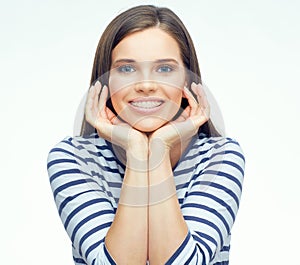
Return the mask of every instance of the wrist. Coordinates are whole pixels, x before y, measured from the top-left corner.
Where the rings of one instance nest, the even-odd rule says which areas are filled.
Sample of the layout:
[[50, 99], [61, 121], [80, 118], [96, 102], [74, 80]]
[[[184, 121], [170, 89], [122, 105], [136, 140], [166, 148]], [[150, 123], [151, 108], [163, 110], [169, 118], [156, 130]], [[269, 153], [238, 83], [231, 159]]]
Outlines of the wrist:
[[128, 148], [126, 151], [126, 167], [132, 171], [137, 172], [147, 172], [148, 170], [148, 148], [144, 148], [143, 147], [139, 148]]
[[152, 139], [149, 143], [149, 163], [148, 161], [149, 168], [149, 172], [157, 172], [159, 176], [159, 170], [170, 167], [170, 148], [165, 142], [158, 138], [154, 138], [156, 139]]

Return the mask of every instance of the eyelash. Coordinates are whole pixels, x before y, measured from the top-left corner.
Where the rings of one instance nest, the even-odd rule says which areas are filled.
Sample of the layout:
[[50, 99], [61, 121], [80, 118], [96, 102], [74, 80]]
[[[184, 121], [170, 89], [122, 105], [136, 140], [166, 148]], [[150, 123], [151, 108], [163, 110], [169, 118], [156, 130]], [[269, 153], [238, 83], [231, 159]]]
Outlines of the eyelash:
[[[125, 64], [127, 65], [122, 65], [118, 67], [117, 68], [118, 72], [125, 74], [127, 74], [132, 73], [136, 71], [136, 69], [133, 65]], [[164, 74], [169, 73], [175, 70], [175, 68], [173, 66], [166, 64], [164, 65], [159, 65], [156, 69], [157, 72], [160, 73]], [[168, 71], [161, 70], [164, 69]]]
[[[120, 66], [117, 68], [118, 72], [123, 73], [131, 73], [135, 71], [136, 71], [135, 67], [131, 65], [124, 65]], [[128, 70], [128, 68], [132, 69], [129, 71], [125, 70], [127, 67]]]
[[[168, 73], [173, 71], [174, 69], [175, 68], [169, 65], [162, 65], [158, 67], [157, 72], [164, 73]], [[165, 71], [161, 71], [162, 68], [166, 69], [166, 68], [169, 70]]]

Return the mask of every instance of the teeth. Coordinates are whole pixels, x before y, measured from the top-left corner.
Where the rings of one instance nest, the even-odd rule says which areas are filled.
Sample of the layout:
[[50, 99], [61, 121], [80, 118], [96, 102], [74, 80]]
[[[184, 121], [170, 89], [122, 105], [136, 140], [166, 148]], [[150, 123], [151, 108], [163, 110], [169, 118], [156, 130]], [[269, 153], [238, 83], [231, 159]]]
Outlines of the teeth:
[[137, 101], [135, 102], [131, 102], [132, 105], [136, 107], [143, 108], [154, 108], [159, 106], [163, 103], [160, 101]]

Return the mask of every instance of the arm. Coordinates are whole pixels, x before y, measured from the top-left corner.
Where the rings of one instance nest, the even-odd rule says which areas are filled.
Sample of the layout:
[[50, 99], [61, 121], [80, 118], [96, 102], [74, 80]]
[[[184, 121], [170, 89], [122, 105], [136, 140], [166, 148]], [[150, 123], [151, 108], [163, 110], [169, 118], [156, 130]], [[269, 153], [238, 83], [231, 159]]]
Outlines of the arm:
[[[93, 175], [92, 171], [96, 172], [100, 175], [106, 174], [101, 170], [95, 157], [91, 157], [86, 150], [77, 148], [82, 145], [71, 138], [66, 138], [50, 151], [47, 164], [50, 183], [53, 192], [54, 198], [62, 223], [72, 242], [73, 250], [76, 254], [78, 261], [84, 264], [110, 264], [110, 257], [105, 250], [104, 239], [108, 229], [113, 221], [115, 213], [112, 205], [104, 190], [103, 186], [97, 175]], [[92, 168], [87, 168], [88, 162]]]
[[136, 154], [141, 159], [139, 168], [135, 167], [135, 158], [127, 152], [127, 162], [125, 174], [123, 182], [122, 189], [117, 211], [112, 225], [108, 231], [105, 241], [105, 243], [109, 251], [118, 265], [127, 264], [129, 260], [131, 264], [146, 264], [147, 256], [147, 248], [148, 220], [147, 222], [148, 210], [147, 204], [148, 196], [148, 190], [147, 155], [147, 149], [141, 152], [133, 152], [130, 154]]
[[[108, 251], [112, 256], [117, 264], [127, 264], [130, 260], [130, 264], [145, 264], [147, 259], [147, 241], [148, 225], [147, 218], [148, 210], [147, 206], [148, 192], [148, 174], [147, 170], [148, 164], [148, 139], [146, 135], [140, 132], [135, 130], [127, 124], [119, 120], [106, 106], [106, 100], [108, 96], [108, 88], [104, 85], [99, 100], [98, 99], [102, 85], [97, 81], [95, 85], [90, 90], [86, 106], [86, 118], [89, 123], [97, 129], [99, 136], [118, 146], [123, 150], [126, 150], [126, 169], [121, 192], [118, 208], [113, 222], [109, 229], [105, 239], [105, 243]], [[135, 202], [139, 202], [144, 199], [145, 203], [141, 205], [135, 205]], [[144, 192], [140, 193], [141, 189]]]
[[[154, 204], [149, 206], [149, 259], [152, 264], [161, 264], [166, 262], [175, 251], [184, 241], [188, 233], [188, 228], [181, 211], [179, 203], [176, 194], [176, 189], [173, 178], [171, 155], [181, 149], [187, 146], [187, 144], [196, 133], [201, 125], [207, 121], [209, 114], [209, 109], [205, 98], [200, 98], [203, 94], [200, 85], [192, 84], [191, 88], [197, 97], [197, 102], [187, 87], [183, 91], [183, 96], [188, 99], [189, 105], [182, 113], [176, 121], [164, 126], [153, 133], [150, 138], [149, 143], [149, 183], [150, 187], [149, 191], [150, 201], [153, 200]], [[155, 199], [157, 196], [165, 191], [170, 194], [165, 194], [165, 198]], [[151, 188], [162, 186], [161, 191], [157, 191], [157, 188]], [[177, 161], [183, 152], [179, 151]], [[200, 107], [199, 102], [204, 106]], [[171, 194], [173, 192], [173, 196], [167, 196]], [[163, 238], [163, 240], [158, 239]]]
[[167, 152], [159, 145], [161, 145], [160, 141], [153, 141], [150, 145], [150, 149], [151, 155], [149, 159], [149, 194], [150, 198], [149, 211], [149, 259], [151, 264], [164, 264], [169, 258], [183, 242], [188, 232], [188, 228], [181, 212], [177, 197], [175, 184], [173, 179], [173, 175], [169, 152]]
[[[149, 235], [150, 259], [153, 264], [189, 264], [193, 265], [204, 264], [213, 264], [219, 262], [228, 261], [230, 238], [231, 231], [239, 206], [242, 188], [244, 169], [244, 157], [241, 149], [237, 142], [227, 138], [216, 138], [214, 143], [203, 144], [200, 149], [203, 156], [199, 157], [195, 167], [193, 175], [186, 192], [181, 208], [181, 212], [176, 212], [179, 206], [175, 206], [177, 201], [172, 204], [171, 198], [150, 207], [149, 216]], [[186, 226], [188, 231], [184, 234], [185, 228]], [[167, 208], [163, 207], [169, 203]], [[181, 222], [183, 218], [185, 225]], [[154, 231], [158, 231], [157, 235]]]
[[[199, 148], [203, 156], [196, 167], [182, 206], [182, 213], [189, 228], [191, 248], [195, 251], [193, 256], [193, 260], [198, 259], [199, 263], [208, 264], [220, 262], [228, 262], [229, 257], [230, 239], [231, 230], [237, 214], [240, 202], [244, 172], [245, 162], [244, 156], [242, 150], [237, 142], [231, 139], [219, 137], [217, 138], [209, 138], [212, 140], [202, 143]], [[189, 255], [184, 252], [182, 253], [177, 253], [178, 258], [184, 254]], [[192, 262], [189, 264], [198, 264]], [[188, 253], [188, 249], [184, 249]]]

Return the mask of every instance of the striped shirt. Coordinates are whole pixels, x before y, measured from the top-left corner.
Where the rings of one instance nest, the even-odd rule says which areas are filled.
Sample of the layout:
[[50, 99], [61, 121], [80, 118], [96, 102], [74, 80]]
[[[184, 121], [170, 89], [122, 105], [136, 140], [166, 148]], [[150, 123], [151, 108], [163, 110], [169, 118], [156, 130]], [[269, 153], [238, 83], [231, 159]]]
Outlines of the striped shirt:
[[[224, 265], [229, 263], [229, 255], [231, 231], [239, 206], [243, 180], [245, 160], [240, 145], [234, 140], [227, 137], [207, 137], [203, 134], [194, 138], [173, 169], [174, 180], [176, 185], [177, 196], [183, 216], [187, 224], [189, 231], [185, 239], [166, 264], [194, 264], [205, 264]], [[113, 221], [118, 205], [125, 167], [116, 156], [111, 143], [93, 134], [88, 137], [67, 137], [55, 146], [49, 153], [47, 167], [55, 202], [62, 222], [72, 242], [73, 257], [75, 264], [115, 264], [105, 245], [105, 236]]]

